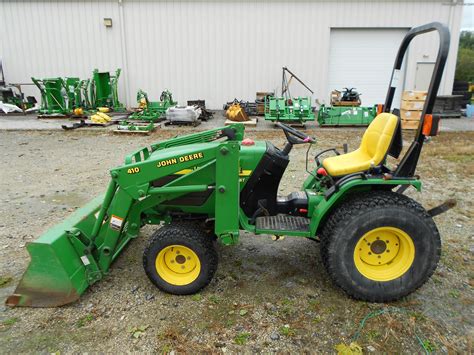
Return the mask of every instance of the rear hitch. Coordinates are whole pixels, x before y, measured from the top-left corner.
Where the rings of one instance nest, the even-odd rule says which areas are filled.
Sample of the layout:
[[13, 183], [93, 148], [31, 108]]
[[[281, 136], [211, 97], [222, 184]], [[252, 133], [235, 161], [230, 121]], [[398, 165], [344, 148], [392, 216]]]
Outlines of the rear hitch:
[[436, 216], [443, 213], [456, 206], [457, 202], [455, 199], [449, 199], [440, 205], [429, 210], [428, 209], [428, 214], [432, 217]]

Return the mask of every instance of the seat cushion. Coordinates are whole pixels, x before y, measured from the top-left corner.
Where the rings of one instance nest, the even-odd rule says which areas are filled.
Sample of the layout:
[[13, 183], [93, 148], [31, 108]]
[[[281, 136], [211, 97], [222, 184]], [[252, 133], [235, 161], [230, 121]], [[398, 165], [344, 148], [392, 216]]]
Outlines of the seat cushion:
[[323, 166], [328, 173], [330, 175], [335, 177], [368, 170], [370, 168], [372, 161], [371, 157], [365, 152], [360, 149], [355, 150], [355, 151], [345, 154], [324, 159]]
[[322, 164], [330, 176], [336, 177], [358, 172], [367, 171], [372, 165], [376, 166], [382, 163], [386, 156], [397, 127], [399, 123], [399, 118], [393, 114], [387, 113], [380, 113], [371, 123], [363, 135], [360, 147], [355, 151], [345, 154], [324, 159]]

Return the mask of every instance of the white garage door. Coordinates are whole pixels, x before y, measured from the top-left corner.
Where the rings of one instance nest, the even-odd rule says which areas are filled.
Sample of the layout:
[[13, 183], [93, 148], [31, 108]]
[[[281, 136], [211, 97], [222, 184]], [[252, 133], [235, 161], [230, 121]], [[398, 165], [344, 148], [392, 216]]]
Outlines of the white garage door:
[[[355, 87], [361, 95], [362, 105], [367, 106], [384, 102], [393, 65], [399, 46], [407, 30], [403, 29], [331, 29], [329, 77], [329, 92], [335, 89], [340, 90], [345, 87]], [[399, 107], [400, 95], [403, 88], [404, 75], [401, 75], [400, 82], [394, 101], [393, 107]]]

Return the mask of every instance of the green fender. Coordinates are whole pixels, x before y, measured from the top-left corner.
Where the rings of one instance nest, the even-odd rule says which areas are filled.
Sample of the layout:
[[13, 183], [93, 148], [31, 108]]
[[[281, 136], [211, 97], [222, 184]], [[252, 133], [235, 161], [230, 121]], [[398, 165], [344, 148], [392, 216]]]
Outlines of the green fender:
[[366, 179], [359, 178], [350, 181], [340, 186], [338, 190], [333, 193], [329, 198], [323, 198], [314, 209], [311, 217], [310, 228], [310, 236], [315, 238], [319, 227], [322, 223], [340, 202], [342, 202], [347, 194], [354, 191], [367, 191], [377, 186], [382, 185], [386, 186], [388, 185], [392, 185], [392, 190], [395, 186], [402, 185], [410, 185], [416, 188], [417, 191], [421, 191], [422, 184], [420, 180], [410, 179], [400, 179], [386, 180], [378, 178]]

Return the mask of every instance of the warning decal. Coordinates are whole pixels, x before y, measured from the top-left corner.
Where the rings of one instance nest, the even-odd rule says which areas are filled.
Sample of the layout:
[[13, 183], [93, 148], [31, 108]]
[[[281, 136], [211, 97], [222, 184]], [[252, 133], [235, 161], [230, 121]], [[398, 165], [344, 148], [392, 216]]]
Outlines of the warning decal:
[[123, 223], [123, 218], [116, 216], [117, 215], [112, 215], [110, 221], [110, 228], [114, 230], [118, 230], [118, 232], [121, 228]]

